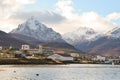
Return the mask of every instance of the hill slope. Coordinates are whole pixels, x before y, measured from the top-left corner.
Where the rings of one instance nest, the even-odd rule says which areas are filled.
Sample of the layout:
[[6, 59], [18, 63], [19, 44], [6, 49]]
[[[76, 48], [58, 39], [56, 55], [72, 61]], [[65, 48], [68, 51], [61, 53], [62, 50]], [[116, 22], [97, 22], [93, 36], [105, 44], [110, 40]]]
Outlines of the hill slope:
[[8, 34], [2, 31], [0, 31], [0, 46], [11, 46], [15, 48], [21, 48], [22, 43], [23, 44], [27, 44], [27, 43], [21, 40], [16, 39], [11, 36]]

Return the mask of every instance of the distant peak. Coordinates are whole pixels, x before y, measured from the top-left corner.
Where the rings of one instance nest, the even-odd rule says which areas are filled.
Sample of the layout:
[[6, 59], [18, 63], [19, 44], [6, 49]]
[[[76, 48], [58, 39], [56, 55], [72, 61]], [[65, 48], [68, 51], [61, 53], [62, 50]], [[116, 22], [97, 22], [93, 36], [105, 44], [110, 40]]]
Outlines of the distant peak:
[[24, 24], [31, 29], [34, 30], [38, 29], [40, 27], [44, 26], [38, 19], [33, 16], [27, 20]]
[[92, 34], [96, 33], [94, 30], [94, 29], [87, 27], [80, 27], [77, 29], [78, 30], [74, 32], [81, 33], [88, 34]]
[[49, 28], [45, 25], [40, 22], [39, 19], [38, 19], [33, 16], [31, 17], [27, 20], [27, 21], [22, 24], [19, 25], [18, 28], [17, 28], [12, 31], [11, 32], [11, 33], [20, 34], [30, 37], [31, 37], [44, 42], [54, 42], [52, 41], [59, 42], [64, 42], [64, 40], [62, 40], [62, 38], [60, 34], [55, 31], [51, 28]]

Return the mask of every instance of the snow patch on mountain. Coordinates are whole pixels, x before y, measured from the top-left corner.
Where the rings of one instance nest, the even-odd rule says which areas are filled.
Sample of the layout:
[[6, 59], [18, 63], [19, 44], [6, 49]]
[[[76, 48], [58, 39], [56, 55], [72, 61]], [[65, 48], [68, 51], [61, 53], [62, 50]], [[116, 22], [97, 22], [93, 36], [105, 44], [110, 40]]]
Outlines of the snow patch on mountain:
[[10, 33], [15, 34], [21, 34], [27, 36], [32, 37], [41, 41], [46, 42], [64, 42], [64, 40], [62, 40], [62, 36], [58, 33], [53, 30], [52, 28], [48, 28], [47, 26], [43, 24], [37, 19], [33, 17], [32, 17], [29, 19], [24, 23], [19, 25], [18, 28], [15, 29], [10, 32]]
[[95, 32], [92, 28], [85, 27], [81, 27], [79, 28], [75, 31], [67, 33], [63, 35], [63, 39], [67, 42], [72, 45], [75, 45], [79, 43], [80, 45], [80, 43], [89, 42], [96, 40], [101, 37], [103, 36], [103, 34]]
[[107, 37], [110, 38], [116, 38], [114, 39], [119, 38], [120, 38], [120, 28], [118, 27], [116, 27], [106, 33]]

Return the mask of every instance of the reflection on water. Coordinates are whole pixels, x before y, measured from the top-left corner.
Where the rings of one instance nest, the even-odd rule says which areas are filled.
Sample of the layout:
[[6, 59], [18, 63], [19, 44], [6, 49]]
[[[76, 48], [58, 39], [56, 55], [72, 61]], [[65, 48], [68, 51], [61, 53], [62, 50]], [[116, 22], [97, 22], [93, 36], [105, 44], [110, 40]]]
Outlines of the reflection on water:
[[[22, 68], [17, 67], [11, 68], [13, 67], [8, 68], [8, 67], [6, 68], [1, 68], [0, 73], [0, 80], [120, 80], [120, 68], [73, 68], [75, 67], [67, 68], [59, 68], [61, 67], [57, 68], [45, 67], [46, 68], [40, 67], [30, 67], [26, 68], [22, 67]], [[70, 65], [68, 66], [72, 66], [74, 65]], [[76, 65], [74, 66], [78, 66], [80, 65]]]

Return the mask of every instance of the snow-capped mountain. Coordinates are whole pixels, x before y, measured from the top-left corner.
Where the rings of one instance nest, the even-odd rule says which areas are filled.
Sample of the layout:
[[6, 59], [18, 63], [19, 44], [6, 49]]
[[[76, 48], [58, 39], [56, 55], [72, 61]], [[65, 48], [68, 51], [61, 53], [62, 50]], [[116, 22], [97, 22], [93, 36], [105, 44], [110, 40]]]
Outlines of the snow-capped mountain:
[[53, 30], [52, 28], [49, 28], [45, 25], [40, 22], [40, 21], [33, 17], [32, 17], [29, 19], [24, 23], [19, 25], [18, 28], [15, 29], [10, 32], [12, 34], [19, 34], [34, 38], [40, 40], [38, 41], [47, 42], [63, 42], [61, 35]]
[[99, 33], [95, 31], [92, 29], [88, 28], [84, 28], [80, 27], [79, 29], [73, 32], [65, 34], [63, 37], [63, 39], [67, 41], [68, 43], [72, 45], [76, 48], [85, 52], [92, 54], [97, 54], [105, 56], [113, 56], [117, 55], [116, 56], [120, 55], [120, 28], [118, 27], [114, 28], [111, 30], [103, 34], [104, 33]]
[[[118, 27], [114, 28], [106, 33], [100, 33], [95, 31], [94, 29], [85, 27], [81, 27], [75, 31], [67, 33], [62, 36], [58, 33], [53, 30], [54, 29], [49, 28], [40, 22], [35, 18], [31, 17], [33, 18], [28, 19], [25, 23], [19, 25], [18, 28], [17, 28], [10, 32], [10, 36], [11, 35], [15, 38], [20, 39], [26, 42], [33, 43], [34, 43], [38, 44], [42, 42], [44, 45], [57, 47], [58, 46], [60, 48], [64, 48], [68, 47], [72, 49], [74, 49], [74, 46], [77, 50], [78, 49], [91, 54], [108, 55], [120, 55], [120, 28]], [[70, 43], [72, 45], [69, 45]], [[68, 42], [69, 44], [67, 44]]]
[[40, 44], [46, 47], [61, 48], [71, 49], [76, 50], [73, 46], [67, 43], [65, 43], [67, 42], [63, 40], [61, 35], [53, 30], [52, 28], [49, 28], [45, 25], [40, 22], [37, 18], [31, 17], [31, 18], [27, 20], [27, 21], [22, 24], [19, 25], [18, 28], [15, 29], [10, 32], [9, 35], [10, 35], [15, 38], [19, 40], [21, 40], [30, 44], [34, 46], [36, 46]]
[[96, 32], [91, 28], [83, 27], [78, 27], [80, 28], [75, 31], [67, 33], [63, 35], [63, 39], [70, 44], [75, 45], [79, 43], [80, 44], [81, 43], [94, 41], [95, 40], [104, 35], [101, 34]]

